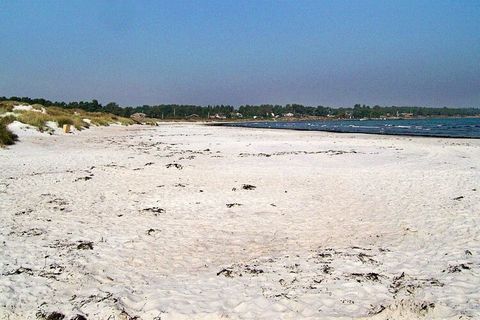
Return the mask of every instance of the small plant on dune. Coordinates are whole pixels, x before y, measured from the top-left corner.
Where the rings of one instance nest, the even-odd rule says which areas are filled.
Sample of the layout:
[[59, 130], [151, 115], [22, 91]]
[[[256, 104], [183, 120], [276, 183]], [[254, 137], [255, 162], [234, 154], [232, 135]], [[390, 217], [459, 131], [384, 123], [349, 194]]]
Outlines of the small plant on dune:
[[0, 114], [2, 114], [8, 112], [12, 112], [15, 105], [18, 105], [18, 103], [13, 101], [0, 101]]
[[34, 104], [33, 106], [32, 104], [32, 109], [42, 111], [45, 109], [43, 105], [39, 104]]
[[65, 124], [73, 125], [77, 130], [81, 130], [84, 128], [88, 128], [88, 124], [80, 117], [79, 113], [74, 110], [65, 109], [56, 107], [48, 107], [45, 112], [50, 116], [51, 120], [57, 123], [60, 128]]
[[58, 116], [54, 118], [59, 127], [63, 127], [63, 125], [74, 125], [74, 121], [70, 117], [64, 116]]
[[14, 121], [16, 117], [9, 116], [8, 117], [4, 117], [0, 118], [0, 146], [11, 145], [19, 138], [8, 129], [8, 124]]
[[92, 116], [94, 117], [89, 117], [90, 121], [91, 119], [91, 124], [99, 126], [110, 126], [108, 125], [112, 122], [106, 117], [102, 116]]
[[121, 123], [121, 124], [126, 126], [128, 125], [132, 125], [136, 123], [135, 121], [129, 118], [122, 117], [118, 117], [117, 121]]

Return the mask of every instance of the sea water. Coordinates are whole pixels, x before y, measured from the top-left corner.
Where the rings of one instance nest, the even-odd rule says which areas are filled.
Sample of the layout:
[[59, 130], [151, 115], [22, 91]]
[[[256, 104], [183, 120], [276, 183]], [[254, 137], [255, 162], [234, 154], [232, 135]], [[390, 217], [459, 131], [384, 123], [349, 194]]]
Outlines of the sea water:
[[397, 135], [425, 136], [440, 137], [471, 138], [480, 138], [480, 118], [428, 118], [426, 119], [404, 119], [370, 120], [329, 120], [307, 121], [268, 121], [229, 123], [224, 125], [229, 126], [263, 128], [304, 130], [355, 133], [384, 134]]

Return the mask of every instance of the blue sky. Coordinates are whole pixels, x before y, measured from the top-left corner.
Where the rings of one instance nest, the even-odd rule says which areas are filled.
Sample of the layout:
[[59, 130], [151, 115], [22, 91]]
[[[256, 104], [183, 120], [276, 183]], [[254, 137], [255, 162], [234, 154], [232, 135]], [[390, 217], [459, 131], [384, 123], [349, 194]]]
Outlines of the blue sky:
[[309, 105], [350, 106], [356, 103], [389, 105], [470, 106], [480, 107], [480, 1], [424, 1], [420, 0], [350, 1], [228, 1], [89, 1], [85, 0], [53, 1], [0, 0], [0, 36], [3, 44], [0, 53], [0, 95], [40, 97], [64, 101], [97, 99], [102, 102], [116, 101], [122, 105], [158, 104], [163, 103], [218, 104], [302, 103]]

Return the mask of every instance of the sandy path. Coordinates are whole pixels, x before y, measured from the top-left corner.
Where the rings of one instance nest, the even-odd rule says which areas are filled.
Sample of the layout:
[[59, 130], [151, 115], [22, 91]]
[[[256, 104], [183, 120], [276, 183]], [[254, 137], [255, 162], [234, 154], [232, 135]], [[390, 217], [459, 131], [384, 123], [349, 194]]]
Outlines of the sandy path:
[[426, 315], [433, 318], [480, 318], [480, 140], [470, 140], [341, 134], [200, 126], [195, 124], [163, 124], [158, 127], [115, 127], [91, 129], [77, 135], [23, 136], [21, 142], [7, 150], [0, 150], [0, 271], [0, 319], [33, 318], [59, 311], [69, 319], [81, 314], [89, 319], [115, 319], [240, 318], [252, 319], [343, 318], [371, 316], [381, 319], [392, 317], [409, 319]]

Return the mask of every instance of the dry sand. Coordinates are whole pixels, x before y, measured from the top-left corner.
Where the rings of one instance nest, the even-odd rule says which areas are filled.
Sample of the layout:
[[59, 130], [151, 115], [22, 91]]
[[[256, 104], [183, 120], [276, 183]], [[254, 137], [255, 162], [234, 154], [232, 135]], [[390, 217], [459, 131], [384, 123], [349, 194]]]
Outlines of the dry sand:
[[21, 142], [0, 152], [0, 319], [33, 319], [37, 317], [89, 319], [321, 319], [336, 318], [411, 319], [415, 318], [480, 319], [480, 140], [424, 138], [214, 127], [191, 124], [162, 124], [157, 127], [143, 126], [96, 128], [73, 134], [41, 135], [15, 127], [21, 134]]

